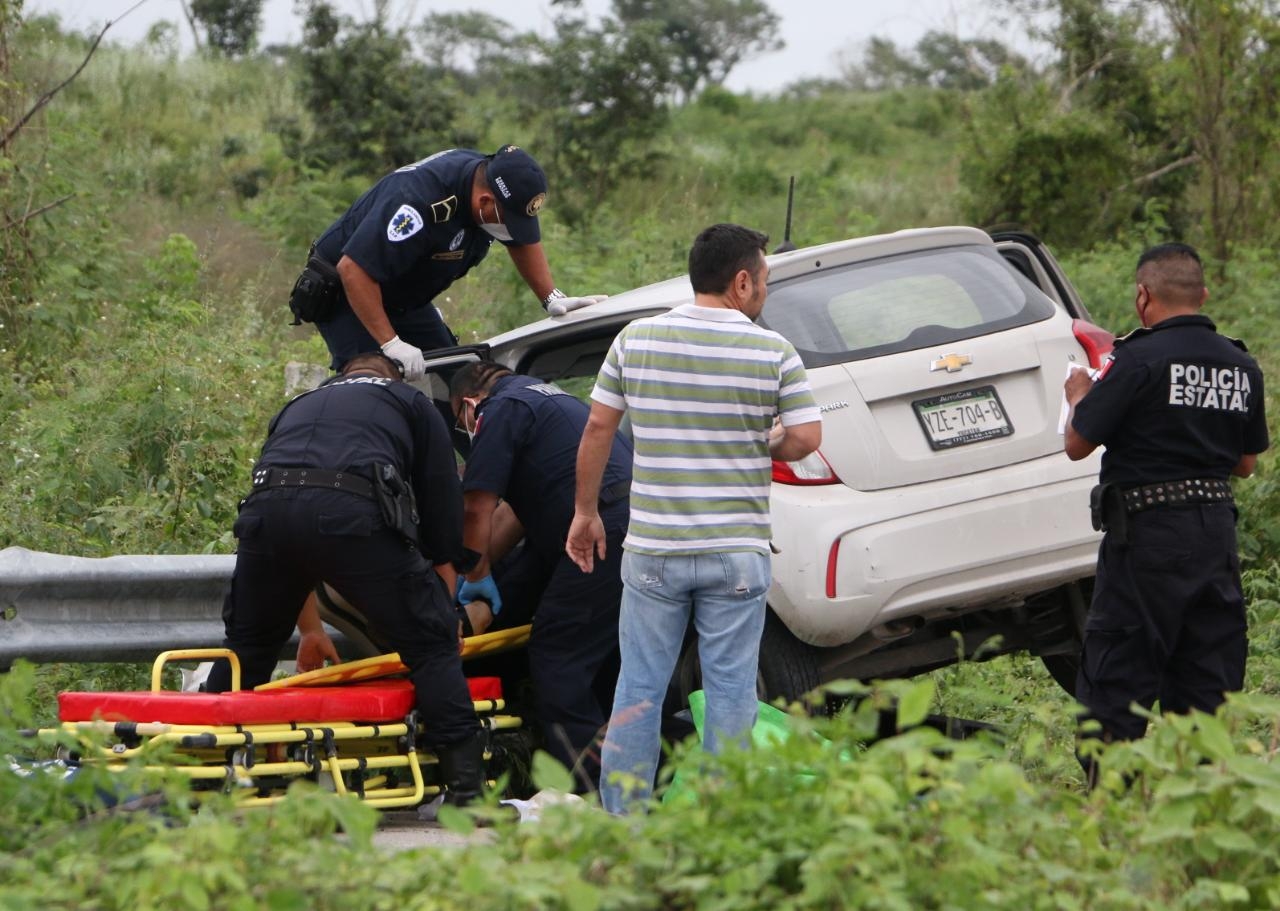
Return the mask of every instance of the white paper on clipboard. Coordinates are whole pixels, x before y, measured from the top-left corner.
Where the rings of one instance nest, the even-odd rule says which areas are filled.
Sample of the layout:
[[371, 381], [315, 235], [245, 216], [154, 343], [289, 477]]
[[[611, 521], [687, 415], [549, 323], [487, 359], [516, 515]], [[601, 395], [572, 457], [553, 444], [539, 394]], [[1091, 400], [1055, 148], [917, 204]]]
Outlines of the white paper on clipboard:
[[[1061, 435], [1065, 434], [1066, 424], [1070, 409], [1064, 390], [1061, 403], [1058, 425], [1058, 433]], [[1064, 384], [1066, 378], [1070, 376], [1073, 370], [1081, 370], [1086, 371], [1092, 380], [1096, 381], [1099, 371], [1074, 362], [1068, 362], [1066, 373], [1064, 376]]]

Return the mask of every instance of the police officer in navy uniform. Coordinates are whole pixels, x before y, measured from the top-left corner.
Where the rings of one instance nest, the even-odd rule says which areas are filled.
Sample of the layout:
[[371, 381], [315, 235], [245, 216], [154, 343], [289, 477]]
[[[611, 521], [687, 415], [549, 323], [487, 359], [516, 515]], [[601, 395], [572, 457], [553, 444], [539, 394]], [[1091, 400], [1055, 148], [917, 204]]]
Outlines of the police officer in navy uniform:
[[[1207, 296], [1201, 260], [1191, 246], [1169, 243], [1148, 249], [1138, 260], [1135, 307], [1142, 327], [1119, 341], [1094, 381], [1084, 370], [1072, 370], [1064, 390], [1072, 410], [1065, 430], [1065, 453], [1075, 461], [1104, 446], [1099, 487], [1094, 490], [1095, 524], [1106, 530], [1100, 549], [1093, 601], [1087, 617], [1076, 696], [1100, 727], [1102, 739], [1138, 739], [1145, 733], [1146, 721], [1129, 710], [1131, 702], [1149, 709], [1158, 697], [1163, 712], [1214, 711], [1229, 692], [1242, 688], [1247, 648], [1246, 619], [1236, 542], [1236, 512], [1228, 478], [1250, 476], [1258, 454], [1268, 447], [1262, 373], [1243, 343], [1217, 334], [1213, 321], [1199, 312]], [[1086, 759], [1086, 769], [1096, 775], [1096, 766]]]
[[401, 365], [406, 380], [416, 380], [424, 374], [423, 351], [458, 344], [433, 302], [438, 295], [485, 258], [494, 239], [503, 244], [524, 281], [553, 316], [603, 298], [599, 296], [569, 298], [556, 288], [542, 245], [538, 215], [547, 195], [547, 177], [534, 159], [519, 147], [507, 145], [493, 155], [465, 149], [444, 150], [385, 176], [364, 194], [315, 241], [307, 266], [294, 288], [290, 303], [298, 320], [314, 321], [329, 349], [335, 371], [356, 353], [381, 350]]
[[[253, 474], [253, 490], [243, 503], [233, 530], [239, 542], [230, 591], [224, 604], [225, 646], [235, 652], [242, 667], [242, 685], [246, 690], [268, 680], [309, 592], [322, 578], [363, 613], [409, 668], [426, 744], [437, 751], [452, 803], [464, 803], [481, 793], [484, 739], [461, 667], [457, 618], [449, 591], [433, 569], [433, 564], [453, 564], [463, 569], [476, 558], [463, 547], [461, 536], [462, 498], [453, 451], [445, 421], [425, 394], [400, 380], [398, 365], [377, 351], [349, 359], [342, 374], [292, 400], [274, 417]], [[228, 661], [215, 662], [205, 689], [224, 692], [231, 684]]]
[[[490, 602], [498, 627], [533, 621], [528, 653], [536, 709], [548, 752], [576, 773], [581, 790], [597, 786], [600, 766], [593, 743], [609, 716], [618, 666], [618, 616], [621, 597], [621, 545], [628, 526], [632, 449], [626, 437], [615, 435], [604, 479], [601, 513], [608, 537], [608, 555], [587, 575], [566, 556], [564, 544], [574, 510], [577, 449], [590, 411], [586, 404], [553, 384], [517, 374], [491, 362], [479, 362], [460, 369], [451, 382], [451, 401], [461, 429], [473, 438], [464, 476], [464, 543], [482, 555], [459, 587], [459, 601], [465, 606], [480, 597]], [[494, 540], [515, 537], [494, 532], [508, 506], [525, 537], [516, 559], [507, 559], [495, 584], [490, 567], [505, 547]]]

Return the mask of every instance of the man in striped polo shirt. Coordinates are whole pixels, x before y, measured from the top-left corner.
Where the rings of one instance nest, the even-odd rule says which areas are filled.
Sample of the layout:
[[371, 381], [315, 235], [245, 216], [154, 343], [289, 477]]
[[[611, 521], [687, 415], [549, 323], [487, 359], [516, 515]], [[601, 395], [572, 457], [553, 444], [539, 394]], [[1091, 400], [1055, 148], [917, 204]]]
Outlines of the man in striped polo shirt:
[[814, 451], [821, 442], [821, 421], [802, 363], [791, 344], [778, 334], [754, 325], [767, 296], [766, 236], [738, 225], [719, 224], [700, 232], [689, 253], [689, 273], [696, 300], [662, 315], [633, 322], [617, 336], [599, 373], [588, 423], [578, 451], [575, 514], [565, 549], [585, 573], [606, 554], [605, 530], [598, 513], [599, 488], [614, 432], [629, 412], [635, 446], [630, 522], [622, 559], [623, 596], [619, 628], [622, 667], [602, 757], [601, 794], [605, 809], [621, 814], [649, 798], [660, 748], [661, 707], [691, 615], [698, 634], [706, 707], [703, 747], [714, 753], [726, 739], [741, 742], [755, 722], [758, 654], [771, 578], [769, 504], [772, 459], [795, 461]]

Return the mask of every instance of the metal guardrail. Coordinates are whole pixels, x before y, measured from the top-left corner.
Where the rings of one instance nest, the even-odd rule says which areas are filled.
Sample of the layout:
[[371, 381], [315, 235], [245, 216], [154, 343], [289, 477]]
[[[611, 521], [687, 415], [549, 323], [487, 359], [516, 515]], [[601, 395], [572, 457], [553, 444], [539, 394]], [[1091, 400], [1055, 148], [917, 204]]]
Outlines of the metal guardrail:
[[[8, 669], [20, 658], [36, 663], [149, 661], [165, 649], [217, 646], [223, 639], [222, 604], [234, 566], [233, 555], [126, 555], [103, 558], [66, 556], [10, 547], [0, 550], [0, 671]], [[351, 654], [351, 644], [336, 630], [329, 630], [340, 653]], [[281, 654], [291, 659], [296, 640]]]
[[0, 669], [8, 669], [19, 657], [34, 662], [87, 662], [148, 661], [164, 649], [219, 645], [223, 636], [221, 606], [234, 566], [234, 555], [129, 555], [100, 558], [66, 556], [11, 547], [0, 550]]

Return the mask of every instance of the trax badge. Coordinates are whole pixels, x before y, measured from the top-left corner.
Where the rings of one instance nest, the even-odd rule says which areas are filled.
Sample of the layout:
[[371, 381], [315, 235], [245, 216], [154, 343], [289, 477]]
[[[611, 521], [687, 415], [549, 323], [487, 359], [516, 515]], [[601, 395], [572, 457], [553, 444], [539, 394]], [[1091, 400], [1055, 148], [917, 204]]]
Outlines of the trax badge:
[[930, 362], [930, 372], [934, 372], [945, 369], [949, 373], [959, 372], [965, 366], [973, 363], [972, 357], [968, 355], [949, 354]]

